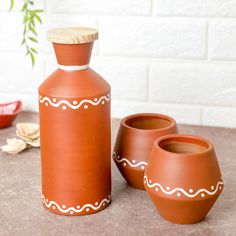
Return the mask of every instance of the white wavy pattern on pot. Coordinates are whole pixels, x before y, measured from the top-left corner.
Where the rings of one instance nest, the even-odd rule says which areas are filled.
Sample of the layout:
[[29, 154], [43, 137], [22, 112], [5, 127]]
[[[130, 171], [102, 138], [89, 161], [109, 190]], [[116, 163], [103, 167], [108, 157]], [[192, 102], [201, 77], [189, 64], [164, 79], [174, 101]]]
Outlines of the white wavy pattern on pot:
[[60, 105], [64, 105], [63, 108], [67, 107], [66, 106], [71, 108], [72, 109], [78, 109], [84, 104], [85, 104], [84, 108], [87, 109], [88, 107], [87, 103], [88, 104], [95, 106], [99, 105], [100, 103], [104, 104], [105, 102], [109, 102], [110, 100], [110, 94], [102, 96], [99, 98], [94, 98], [93, 100], [87, 99], [82, 100], [79, 102], [75, 100], [71, 103], [68, 101], [64, 99], [60, 100], [57, 103], [57, 99], [55, 98], [50, 99], [49, 97], [45, 97], [39, 96], [39, 101], [40, 103], [44, 103], [47, 105], [49, 104], [54, 107], [59, 107]]
[[[213, 195], [217, 193], [219, 189], [221, 190], [223, 185], [224, 185], [222, 181], [219, 181], [213, 191], [209, 191], [209, 190], [203, 188], [198, 190], [194, 193], [189, 193], [182, 188], [175, 188], [169, 191], [165, 189], [164, 188], [161, 184], [157, 183], [150, 183], [150, 180], [145, 174], [144, 179], [144, 183], [150, 188], [160, 187], [158, 188], [161, 189], [162, 192], [168, 195], [171, 195], [177, 192], [177, 196], [181, 196], [179, 194], [181, 193], [187, 197], [192, 198], [193, 198], [200, 194], [204, 194], [204, 195], [201, 196], [203, 197], [205, 196], [205, 193], [209, 195]], [[193, 191], [192, 188], [191, 190]]]
[[119, 156], [115, 154], [117, 153], [114, 151], [113, 154], [113, 158], [116, 162], [121, 163], [127, 163], [129, 166], [134, 168], [135, 167], [143, 166], [143, 167], [148, 165], [148, 163], [143, 161], [141, 162], [135, 163], [131, 163], [128, 159], [124, 158], [118, 159]]
[[98, 210], [107, 203], [108, 204], [110, 203], [111, 199], [110, 195], [106, 198], [103, 199], [100, 203], [96, 202], [95, 205], [90, 204], [86, 204], [82, 206], [79, 206], [79, 208], [72, 207], [66, 208], [65, 205], [60, 206], [59, 204], [54, 201], [49, 201], [48, 198], [47, 200], [43, 194], [42, 197], [43, 203], [47, 208], [51, 208], [51, 206], [54, 210], [56, 209], [63, 213], [67, 213], [69, 212], [71, 214], [84, 212], [82, 211], [86, 210], [88, 212], [91, 210], [89, 209]]

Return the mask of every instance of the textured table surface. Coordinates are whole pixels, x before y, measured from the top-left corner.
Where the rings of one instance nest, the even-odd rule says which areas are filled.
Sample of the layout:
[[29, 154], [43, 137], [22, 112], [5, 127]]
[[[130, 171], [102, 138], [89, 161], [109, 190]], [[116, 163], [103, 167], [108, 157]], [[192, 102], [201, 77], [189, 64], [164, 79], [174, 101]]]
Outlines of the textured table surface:
[[[214, 143], [223, 176], [225, 187], [223, 192], [205, 220], [200, 223], [192, 225], [178, 225], [172, 224], [162, 219], [156, 211], [145, 191], [137, 190], [132, 188], [127, 185], [113, 163], [112, 176], [113, 185], [112, 198], [112, 204], [107, 208], [99, 213], [87, 216], [75, 217], [62, 216], [51, 213], [42, 206], [41, 199], [41, 179], [40, 158], [38, 149], [32, 149], [24, 152], [18, 155], [12, 156], [0, 152], [0, 235], [20, 235], [18, 236], [37, 235], [67, 235], [130, 235], [143, 235], [202, 235], [206, 236], [217, 235], [236, 235], [236, 129], [211, 128], [207, 127], [180, 125], [179, 132], [194, 134], [204, 136], [209, 139]], [[15, 126], [9, 128], [0, 130], [0, 145], [5, 144], [7, 138], [15, 137]], [[38, 122], [38, 114], [23, 112], [16, 121], [33, 122]], [[112, 138], [113, 144], [119, 123], [116, 119], [112, 121]]]

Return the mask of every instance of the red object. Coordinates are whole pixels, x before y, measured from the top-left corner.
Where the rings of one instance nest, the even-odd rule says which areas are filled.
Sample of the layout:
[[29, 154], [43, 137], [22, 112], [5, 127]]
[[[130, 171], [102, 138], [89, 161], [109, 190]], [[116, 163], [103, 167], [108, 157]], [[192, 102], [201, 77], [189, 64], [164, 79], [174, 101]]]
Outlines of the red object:
[[16, 101], [8, 103], [0, 104], [0, 128], [5, 128], [11, 126], [12, 123], [15, 119], [18, 114], [21, 110], [22, 106], [22, 102], [20, 101]]

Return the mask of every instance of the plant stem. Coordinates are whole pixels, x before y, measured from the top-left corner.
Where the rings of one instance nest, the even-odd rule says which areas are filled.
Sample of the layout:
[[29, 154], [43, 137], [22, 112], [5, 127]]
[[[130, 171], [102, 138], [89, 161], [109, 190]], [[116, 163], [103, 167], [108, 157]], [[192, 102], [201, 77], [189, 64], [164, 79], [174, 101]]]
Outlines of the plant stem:
[[[30, 55], [31, 62], [33, 67], [35, 63], [35, 55], [37, 54], [37, 50], [33, 47], [38, 43], [38, 35], [36, 29], [36, 23], [42, 24], [42, 20], [39, 14], [43, 12], [43, 10], [38, 9], [34, 9], [34, 0], [23, 0], [23, 6], [21, 10], [23, 14], [23, 36], [22, 40], [21, 45], [24, 45], [26, 50], [26, 56]], [[9, 10], [12, 10], [14, 6], [14, 0], [10, 0], [10, 6]]]

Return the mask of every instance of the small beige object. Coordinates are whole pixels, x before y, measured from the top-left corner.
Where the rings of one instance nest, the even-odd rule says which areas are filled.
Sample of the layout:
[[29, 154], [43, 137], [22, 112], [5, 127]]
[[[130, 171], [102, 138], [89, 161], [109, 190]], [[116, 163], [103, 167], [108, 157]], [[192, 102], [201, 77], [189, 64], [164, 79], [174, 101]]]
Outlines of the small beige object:
[[27, 148], [27, 144], [24, 141], [20, 139], [12, 138], [14, 139], [7, 139], [7, 145], [5, 145], [1, 147], [2, 151], [7, 153], [10, 154], [16, 154]]
[[39, 126], [38, 124], [30, 123], [17, 123], [16, 126], [16, 132], [17, 136], [21, 138], [26, 141], [32, 142], [35, 141], [39, 142], [40, 135]]
[[97, 30], [92, 28], [78, 27], [69, 27], [65, 28], [58, 28], [47, 31], [47, 38], [50, 42], [62, 44], [76, 44], [89, 43], [94, 41], [98, 39], [98, 32]]
[[25, 141], [26, 143], [32, 147], [40, 147], [40, 139], [36, 139], [38, 140], [29, 141]]

